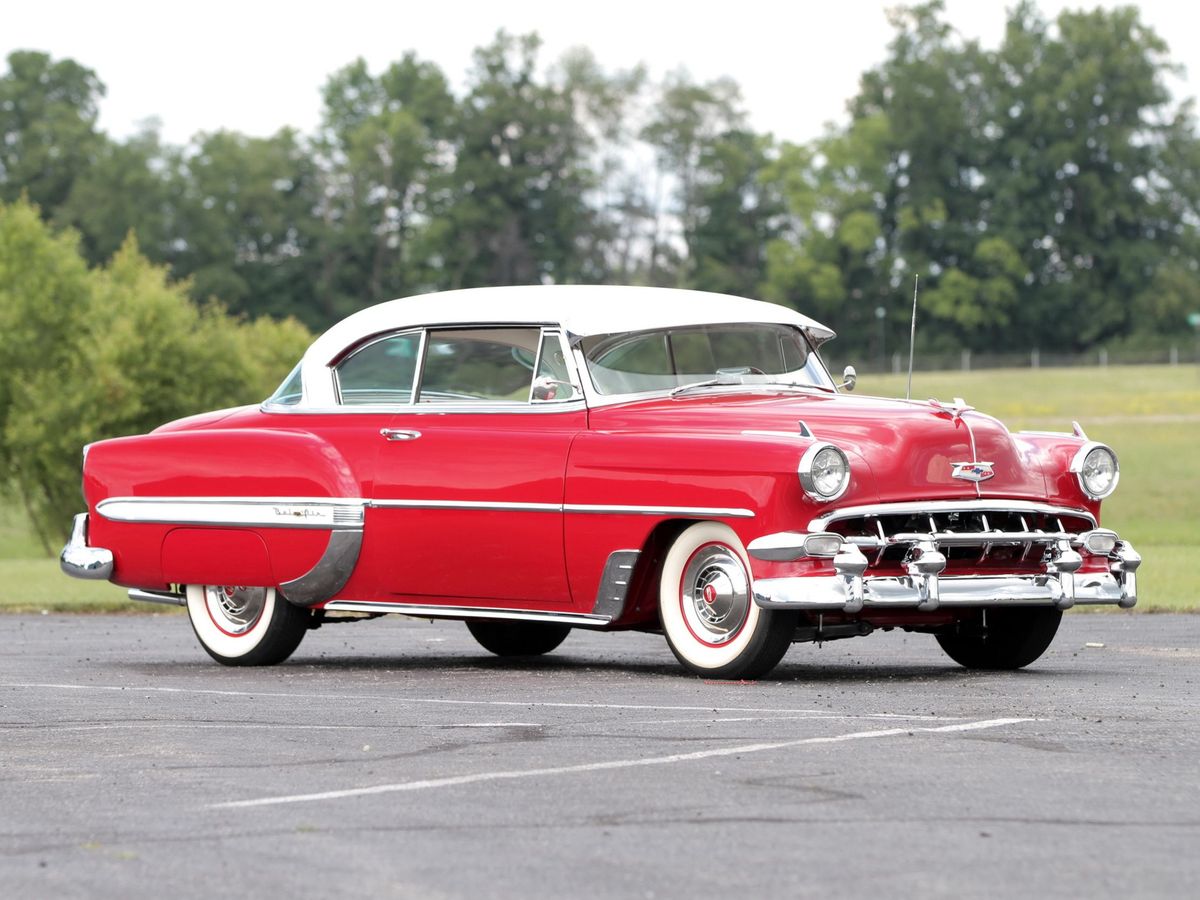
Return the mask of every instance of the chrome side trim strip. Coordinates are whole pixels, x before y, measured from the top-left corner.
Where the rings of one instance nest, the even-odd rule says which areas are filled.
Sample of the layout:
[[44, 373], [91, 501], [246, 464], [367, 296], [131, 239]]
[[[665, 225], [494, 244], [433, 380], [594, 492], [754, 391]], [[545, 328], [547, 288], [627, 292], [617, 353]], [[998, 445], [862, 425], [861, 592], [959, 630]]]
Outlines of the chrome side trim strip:
[[323, 529], [362, 529], [365, 500], [352, 498], [219, 497], [113, 497], [100, 502], [96, 511], [111, 521], [138, 523], [214, 525], [238, 527], [254, 526], [278, 528]]
[[565, 504], [563, 508], [566, 513], [591, 514], [661, 515], [694, 518], [753, 518], [756, 514], [749, 509], [734, 508], [616, 505]]
[[618, 619], [624, 611], [637, 560], [640, 555], [640, 550], [619, 550], [613, 552], [607, 559], [602, 575], [593, 609], [593, 614], [612, 620]]
[[280, 585], [279, 590], [286, 600], [294, 605], [307, 608], [333, 597], [344, 587], [354, 570], [360, 552], [363, 536], [362, 529], [352, 530], [343, 529], [331, 531], [325, 551], [316, 564], [304, 575]]
[[324, 606], [325, 611], [340, 611], [400, 614], [415, 618], [492, 619], [502, 619], [553, 623], [584, 626], [600, 627], [610, 623], [610, 617], [603, 615], [535, 611], [505, 608], [433, 605], [366, 601], [331, 601]]
[[374, 508], [453, 509], [499, 511], [552, 512], [575, 514], [653, 515], [678, 516], [690, 518], [754, 518], [754, 512], [746, 509], [729, 508], [655, 506], [588, 504], [569, 504], [477, 501], [471, 500], [429, 500], [386, 499], [366, 501], [368, 506]]
[[107, 549], [89, 546], [87, 540], [89, 518], [87, 512], [74, 516], [70, 538], [60, 554], [60, 568], [66, 575], [87, 580], [107, 580], [111, 577], [114, 561], [113, 553]]
[[182, 607], [186, 606], [186, 595], [177, 593], [143, 590], [141, 589], [130, 589], [128, 593], [128, 599], [136, 601], [172, 605]]
[[372, 508], [439, 509], [450, 509], [500, 511], [562, 512], [562, 505], [553, 503], [508, 502], [427, 500], [394, 499], [368, 500], [367, 505]]
[[188, 524], [222, 526], [353, 530], [363, 528], [365, 508], [439, 509], [590, 514], [676, 516], [690, 518], [754, 518], [753, 510], [738, 508], [547, 503], [468, 500], [411, 499], [214, 497], [113, 497], [100, 502], [96, 510], [108, 520], [133, 523]]
[[841, 508], [829, 511], [812, 519], [807, 528], [810, 532], [827, 530], [830, 523], [838, 520], [865, 516], [910, 515], [957, 511], [997, 511], [1036, 512], [1059, 516], [1071, 516], [1088, 520], [1094, 528], [1097, 522], [1091, 513], [1083, 509], [1055, 506], [1037, 502], [999, 499], [993, 500], [965, 499], [961, 500], [938, 500], [876, 504]]

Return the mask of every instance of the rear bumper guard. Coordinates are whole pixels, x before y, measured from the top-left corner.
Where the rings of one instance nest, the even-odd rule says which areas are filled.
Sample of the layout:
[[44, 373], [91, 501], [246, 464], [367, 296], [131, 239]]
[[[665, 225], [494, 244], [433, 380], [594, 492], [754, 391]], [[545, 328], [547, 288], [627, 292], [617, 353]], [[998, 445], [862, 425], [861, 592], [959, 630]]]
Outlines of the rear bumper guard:
[[60, 566], [63, 572], [73, 577], [89, 580], [107, 580], [111, 578], [113, 567], [113, 553], [107, 549], [89, 546], [87, 541], [88, 523], [88, 513], [81, 513], [74, 517], [71, 535], [60, 555]]

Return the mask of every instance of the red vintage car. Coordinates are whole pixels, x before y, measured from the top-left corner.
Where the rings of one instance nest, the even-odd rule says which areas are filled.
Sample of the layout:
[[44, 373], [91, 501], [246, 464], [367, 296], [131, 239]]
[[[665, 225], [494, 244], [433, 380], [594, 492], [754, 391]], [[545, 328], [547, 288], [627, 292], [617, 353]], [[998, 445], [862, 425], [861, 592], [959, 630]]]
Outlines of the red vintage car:
[[1050, 645], [1064, 610], [1078, 603], [1134, 606], [1138, 553], [1099, 523], [1099, 502], [1117, 487], [1118, 463], [1112, 450], [1075, 433], [1010, 433], [1000, 422], [963, 404], [852, 396], [853, 369], [836, 383], [816, 352], [834, 332], [785, 306], [697, 292], [622, 287], [519, 287], [448, 292], [392, 301], [353, 314], [318, 338], [277, 391], [261, 405], [204, 414], [164, 425], [151, 434], [100, 441], [84, 449], [86, 506], [60, 559], [66, 573], [126, 585], [132, 598], [185, 605], [199, 642], [213, 658], [228, 665], [274, 665], [290, 656], [307, 631], [332, 620], [395, 614], [463, 620], [480, 645], [502, 656], [553, 651], [573, 628], [659, 630], [686, 669], [709, 676], [758, 678], [773, 669], [793, 641], [829, 641], [894, 628], [932, 634], [952, 659], [968, 667], [1009, 669], [1028, 665]]

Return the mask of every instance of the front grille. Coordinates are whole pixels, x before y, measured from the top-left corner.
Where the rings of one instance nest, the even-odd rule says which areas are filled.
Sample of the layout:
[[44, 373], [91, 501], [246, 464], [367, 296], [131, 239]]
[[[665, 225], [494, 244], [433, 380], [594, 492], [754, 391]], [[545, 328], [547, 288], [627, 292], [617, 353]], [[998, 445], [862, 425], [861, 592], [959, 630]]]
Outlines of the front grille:
[[863, 551], [875, 571], [899, 568], [911, 548], [919, 541], [932, 542], [947, 558], [947, 575], [966, 570], [1043, 571], [1046, 549], [1063, 540], [1073, 542], [1079, 534], [1096, 527], [1088, 513], [1032, 504], [983, 506], [976, 504], [957, 506], [944, 502], [934, 502], [922, 508], [920, 504], [897, 504], [833, 512], [819, 519], [821, 529], [840, 534]]

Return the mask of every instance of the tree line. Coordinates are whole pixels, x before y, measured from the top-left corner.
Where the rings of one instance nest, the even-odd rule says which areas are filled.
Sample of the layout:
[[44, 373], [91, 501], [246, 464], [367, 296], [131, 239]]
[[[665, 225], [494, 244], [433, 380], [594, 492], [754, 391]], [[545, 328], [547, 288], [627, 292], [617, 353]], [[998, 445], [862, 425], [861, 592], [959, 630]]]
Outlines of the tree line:
[[1049, 21], [1028, 1], [1010, 10], [1001, 45], [991, 50], [956, 33], [938, 1], [891, 11], [894, 35], [883, 63], [864, 73], [845, 122], [802, 144], [753, 131], [734, 80], [696, 81], [681, 71], [653, 83], [643, 69], [609, 70], [584, 49], [543, 66], [537, 36], [501, 34], [476, 52], [463, 88], [455, 92], [441, 68], [411, 52], [378, 73], [358, 59], [332, 74], [323, 87], [320, 126], [310, 135], [286, 128], [267, 138], [222, 131], [198, 134], [185, 147], [164, 144], [153, 125], [121, 141], [96, 128], [103, 83], [86, 65], [33, 52], [13, 52], [0, 82], [0, 200], [29, 199], [48, 222], [76, 230], [85, 260], [104, 266], [132, 230], [146, 259], [167, 267], [198, 302], [216, 297], [234, 313], [294, 317], [316, 329], [374, 301], [437, 289], [550, 281], [657, 284], [729, 292], [783, 302], [825, 321], [840, 332], [839, 353], [872, 354], [904, 342], [913, 275], [921, 275], [925, 348], [1082, 350], [1098, 343], [1165, 341], [1199, 308], [1200, 143], [1190, 102], [1173, 102], [1165, 83], [1173, 68], [1165, 42], [1141, 21], [1136, 8], [1066, 12]]

